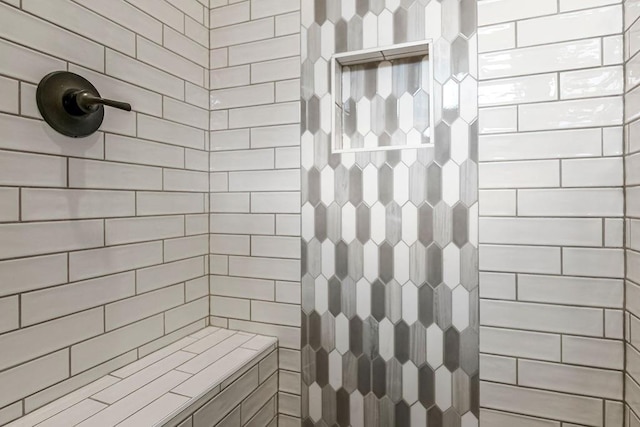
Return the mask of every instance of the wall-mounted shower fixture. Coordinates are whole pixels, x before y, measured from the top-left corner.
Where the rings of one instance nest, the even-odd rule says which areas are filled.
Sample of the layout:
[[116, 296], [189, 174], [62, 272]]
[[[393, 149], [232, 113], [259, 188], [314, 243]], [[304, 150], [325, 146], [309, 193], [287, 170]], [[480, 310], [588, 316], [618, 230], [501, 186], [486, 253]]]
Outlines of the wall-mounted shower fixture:
[[45, 121], [57, 132], [70, 137], [85, 137], [97, 131], [103, 122], [105, 105], [127, 111], [131, 111], [131, 104], [102, 98], [96, 88], [86, 79], [76, 74], [65, 71], [57, 71], [46, 75], [39, 83], [36, 94], [38, 108]]

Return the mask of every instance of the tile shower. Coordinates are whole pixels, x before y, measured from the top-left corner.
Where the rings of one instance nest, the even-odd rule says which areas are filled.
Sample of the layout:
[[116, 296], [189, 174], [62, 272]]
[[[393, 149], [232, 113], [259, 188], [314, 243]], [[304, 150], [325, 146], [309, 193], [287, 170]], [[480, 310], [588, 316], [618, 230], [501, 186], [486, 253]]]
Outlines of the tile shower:
[[[278, 337], [277, 363], [268, 365], [268, 402], [249, 425], [512, 427], [640, 427], [639, 319], [637, 121], [639, 0], [0, 0], [0, 426], [16, 420], [115, 371], [121, 372], [181, 342], [205, 337], [212, 326]], [[76, 140], [58, 134], [43, 121], [35, 101], [36, 86], [48, 72], [71, 70], [93, 82], [103, 96], [132, 103], [132, 113], [109, 109], [98, 133]], [[338, 65], [342, 76], [332, 74], [332, 59], [359, 52], [387, 52], [388, 56]], [[190, 420], [196, 425], [246, 425], [248, 417], [212, 418], [204, 410]], [[391, 49], [409, 44], [422, 46], [419, 52], [394, 58]], [[243, 381], [259, 376], [257, 367], [242, 376]], [[249, 399], [237, 396], [238, 414]], [[144, 419], [142, 409], [131, 420]]]

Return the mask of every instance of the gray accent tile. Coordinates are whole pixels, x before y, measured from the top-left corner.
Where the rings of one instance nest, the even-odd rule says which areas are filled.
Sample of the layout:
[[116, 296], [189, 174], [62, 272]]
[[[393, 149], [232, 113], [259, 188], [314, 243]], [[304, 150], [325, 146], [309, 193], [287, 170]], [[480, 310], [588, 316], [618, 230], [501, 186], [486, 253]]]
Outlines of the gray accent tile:
[[380, 424], [382, 426], [388, 426], [395, 425], [395, 407], [394, 403], [390, 400], [388, 396], [386, 396], [379, 400], [379, 404]]
[[327, 351], [322, 348], [315, 352], [316, 381], [320, 387], [324, 387], [328, 384], [329, 374], [329, 359]]
[[450, 288], [446, 285], [442, 284], [434, 290], [434, 312], [435, 322], [443, 331], [452, 326], [452, 293]]
[[379, 246], [379, 276], [383, 283], [388, 283], [393, 279], [394, 275], [394, 264], [393, 247], [389, 243], [385, 242]]
[[409, 360], [410, 332], [409, 326], [403, 321], [399, 321], [395, 326], [394, 337], [394, 350], [395, 356], [399, 362], [403, 364]]
[[362, 170], [356, 166], [355, 166], [350, 169], [349, 174], [349, 200], [354, 206], [358, 206], [362, 202], [363, 198], [363, 193]]
[[393, 171], [389, 165], [385, 164], [378, 171], [378, 196], [379, 200], [383, 205], [387, 205], [389, 203], [393, 200], [393, 188], [394, 184], [393, 177]]
[[386, 224], [385, 228], [386, 232], [386, 241], [393, 246], [394, 246], [400, 242], [402, 238], [402, 211], [400, 206], [396, 202], [392, 202], [387, 205], [386, 210]]
[[430, 205], [435, 207], [442, 199], [442, 171], [440, 166], [436, 163], [432, 163], [427, 169], [427, 201]]
[[353, 352], [349, 352], [344, 354], [342, 358], [343, 364], [342, 370], [343, 378], [342, 383], [345, 390], [350, 393], [354, 392], [358, 387], [358, 359]]
[[[303, 383], [309, 385], [314, 383], [316, 379], [315, 376], [316, 372], [315, 365], [315, 353], [310, 345], [302, 347], [301, 353], [301, 357], [302, 377]], [[307, 388], [303, 386], [303, 390], [307, 390]]]
[[392, 280], [386, 284], [385, 291], [385, 308], [386, 314], [389, 319], [392, 323], [396, 323], [401, 320], [402, 314], [402, 289], [400, 284], [396, 280]]
[[453, 372], [453, 386], [452, 390], [453, 394], [452, 400], [453, 408], [458, 414], [463, 414], [471, 410], [471, 397], [470, 393], [471, 387], [471, 378], [467, 373], [460, 369]]
[[350, 395], [345, 389], [341, 388], [336, 392], [336, 418], [337, 422], [340, 427], [348, 427], [350, 424]]
[[[318, 240], [314, 239], [306, 245], [306, 255], [304, 265], [308, 274], [315, 278], [319, 276], [321, 272], [321, 244]], [[310, 301], [312, 305], [308, 306], [306, 309], [307, 312], [310, 312], [313, 306], [313, 296], [310, 297], [312, 298]]]
[[467, 207], [460, 203], [453, 208], [452, 220], [453, 219], [452, 229], [453, 233], [453, 242], [457, 247], [461, 248], [468, 242], [469, 238], [468, 221], [468, 211]]
[[477, 375], [479, 368], [479, 352], [474, 350], [479, 346], [479, 335], [477, 329], [468, 328], [460, 333], [460, 368], [469, 376]]
[[419, 368], [418, 375], [419, 379], [418, 384], [419, 400], [425, 408], [429, 408], [435, 404], [435, 372], [429, 365], [425, 365]]
[[364, 426], [370, 426], [393, 425], [391, 424], [381, 424], [381, 416], [380, 412], [379, 401], [373, 393], [364, 396]]
[[309, 343], [314, 351], [320, 350], [321, 346], [322, 333], [321, 326], [321, 318], [319, 314], [314, 311], [309, 315], [308, 320], [308, 329]]
[[369, 0], [356, 0], [355, 5], [356, 3], [356, 12], [360, 17], [364, 17], [369, 10]]
[[314, 137], [314, 164], [318, 169], [322, 169], [333, 161], [335, 162], [336, 156], [330, 155], [330, 135], [329, 135], [323, 131], [318, 131]]
[[365, 355], [371, 359], [379, 354], [379, 324], [373, 317], [369, 317], [363, 321], [363, 351]]
[[451, 45], [452, 61], [452, 71], [453, 75], [458, 81], [462, 81], [469, 72], [468, 44], [467, 40], [462, 37], [458, 37]]
[[363, 47], [363, 27], [362, 18], [356, 15], [351, 18], [348, 23], [348, 28], [349, 36], [347, 42], [347, 47], [349, 51], [361, 50]]
[[335, 46], [335, 52], [338, 53], [346, 52], [348, 49], [348, 27], [347, 23], [343, 18], [336, 23], [335, 32], [334, 42]]
[[344, 241], [341, 241], [336, 244], [335, 251], [335, 260], [336, 274], [339, 279], [345, 279], [348, 274], [348, 267], [349, 263], [348, 254], [348, 247]]
[[451, 327], [444, 332], [444, 364], [450, 372], [454, 371], [459, 368], [460, 354], [460, 339], [458, 331], [453, 327]]
[[371, 361], [366, 355], [362, 355], [358, 358], [357, 365], [358, 391], [364, 395], [368, 394], [371, 390]]
[[459, 414], [454, 408], [450, 408], [444, 412], [443, 417], [443, 427], [461, 427], [461, 419]]
[[425, 350], [427, 347], [427, 330], [425, 326], [418, 321], [410, 326], [410, 340], [409, 353], [410, 359], [415, 365], [419, 367], [426, 363], [426, 354]]
[[443, 278], [443, 260], [442, 249], [436, 244], [431, 244], [427, 249], [427, 256], [426, 260], [427, 264], [427, 282], [431, 287], [435, 288], [439, 286], [442, 282]]
[[339, 205], [334, 202], [328, 207], [326, 211], [327, 220], [327, 237], [331, 242], [336, 243], [341, 240], [341, 209]]
[[336, 410], [336, 394], [332, 387], [328, 385], [322, 388], [322, 412], [323, 420], [328, 426], [335, 425], [337, 417]]
[[328, 280], [329, 304], [329, 310], [333, 316], [338, 316], [341, 312], [341, 284], [339, 278], [334, 276]]
[[[427, 172], [422, 164], [418, 163], [414, 163], [410, 168], [409, 173], [409, 194], [410, 200], [414, 205], [419, 206], [427, 199]], [[419, 150], [421, 153], [427, 150]]]
[[351, 277], [347, 277], [342, 280], [341, 287], [341, 301], [342, 311], [345, 316], [350, 319], [356, 316], [356, 283]]
[[321, 347], [328, 352], [335, 350], [335, 317], [329, 312], [325, 312], [321, 317], [321, 327], [322, 331], [321, 342]]
[[408, 17], [408, 11], [402, 8], [398, 8], [394, 14], [393, 19], [393, 27], [394, 43], [397, 44], [407, 42], [407, 31], [408, 25], [407, 26]]
[[419, 300], [418, 305], [418, 314], [419, 322], [425, 327], [429, 327], [434, 321], [434, 292], [432, 287], [427, 284], [423, 284], [418, 290], [418, 296]]
[[385, 1], [383, 0], [369, 0], [370, 4], [369, 10], [375, 15], [379, 15], [385, 8]]
[[443, 420], [443, 414], [441, 410], [436, 406], [432, 406], [434, 407], [429, 408], [427, 414], [427, 425], [435, 427], [444, 427]]
[[385, 316], [386, 304], [386, 300], [385, 285], [381, 281], [377, 280], [372, 283], [371, 290], [371, 314], [377, 321], [381, 321]]
[[312, 168], [308, 173], [306, 182], [308, 186], [306, 190], [307, 194], [307, 199], [313, 206], [317, 206], [320, 201], [320, 173], [318, 169]]
[[409, 272], [410, 276], [410, 280], [414, 283], [419, 284], [426, 282], [426, 274], [427, 270], [426, 257], [426, 247], [420, 243], [416, 243], [410, 247], [410, 268]]
[[321, 31], [320, 26], [316, 23], [312, 23], [307, 30], [307, 34], [306, 38], [307, 42], [307, 58], [314, 63], [320, 58], [321, 54]]
[[410, 421], [411, 423], [410, 414], [410, 409], [405, 401], [401, 401], [396, 404], [395, 409], [395, 427], [410, 427]]
[[[335, 24], [340, 20], [342, 13], [341, 4], [341, 0], [327, 0], [324, 4], [326, 8], [326, 13], [327, 19], [331, 22]], [[322, 3], [324, 2], [319, 2]]]
[[475, 162], [468, 160], [463, 163], [460, 167], [460, 180], [463, 184], [461, 187], [461, 201], [467, 206], [471, 206], [478, 201], [478, 192], [476, 191], [478, 183], [478, 168]]
[[402, 364], [395, 358], [388, 361], [386, 369], [386, 395], [395, 403], [399, 402], [402, 398]]
[[360, 204], [356, 209], [356, 237], [360, 243], [365, 244], [370, 238], [370, 231], [371, 226], [370, 219], [370, 211], [369, 207], [365, 204]]
[[315, 209], [314, 223], [315, 237], [322, 243], [327, 237], [327, 209], [324, 205], [320, 204]]
[[318, 25], [322, 26], [322, 24], [326, 21], [327, 17], [327, 6], [325, 2], [314, 2], [314, 15], [315, 21]]
[[452, 240], [452, 208], [442, 201], [434, 207], [434, 222], [433, 226], [434, 232], [434, 242], [444, 249]]
[[350, 187], [349, 172], [344, 165], [340, 165], [334, 170], [335, 194], [335, 200], [338, 205], [342, 206], [348, 201], [350, 192]]
[[372, 360], [372, 392], [379, 398], [383, 397], [386, 393], [386, 381], [387, 377], [386, 368], [386, 363], [380, 356]]
[[320, 128], [320, 123], [319, 119], [320, 117], [319, 113], [320, 109], [320, 99], [316, 96], [312, 96], [306, 104], [307, 123], [308, 130], [315, 134]]
[[363, 321], [358, 317], [356, 316], [349, 320], [349, 348], [351, 353], [357, 357], [362, 356], [362, 345], [363, 341], [362, 337], [363, 329]]
[[387, 133], [390, 134], [394, 132], [398, 127], [398, 114], [397, 99], [393, 96], [389, 96], [385, 101], [385, 128]]

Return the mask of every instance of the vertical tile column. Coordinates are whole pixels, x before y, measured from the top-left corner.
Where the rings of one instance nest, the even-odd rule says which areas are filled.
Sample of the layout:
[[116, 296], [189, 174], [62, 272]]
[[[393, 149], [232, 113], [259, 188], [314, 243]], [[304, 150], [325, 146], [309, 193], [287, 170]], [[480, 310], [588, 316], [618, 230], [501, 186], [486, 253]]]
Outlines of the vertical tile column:
[[555, 426], [572, 424], [613, 427], [622, 426], [623, 404], [623, 327], [624, 267], [622, 127], [623, 111], [623, 67], [622, 6], [620, 1], [541, 0], [529, 3], [515, 0], [478, 0], [480, 82], [479, 87], [480, 125], [479, 158], [480, 215], [479, 234], [480, 241], [481, 351], [481, 425]]
[[640, 69], [640, 49], [638, 43], [640, 24], [640, 0], [626, 0], [624, 4], [625, 8], [625, 58], [626, 62], [625, 113], [625, 160], [626, 180], [625, 184], [626, 208], [626, 303], [626, 376], [625, 380], [627, 419], [630, 426], [640, 426], [640, 339], [638, 335], [640, 328], [640, 233], [640, 174], [640, 106], [638, 99], [640, 81], [638, 77]]
[[257, 332], [278, 337], [280, 348], [280, 425], [299, 425], [300, 397], [300, 159], [300, 20], [299, 16], [300, 0], [259, 0], [232, 2], [213, 0], [210, 14], [211, 72], [211, 152], [210, 156], [211, 184], [210, 206], [211, 252], [210, 305], [212, 323], [235, 329]]
[[[370, 427], [407, 426], [478, 426], [478, 393], [477, 146], [476, 0], [408, 1], [305, 0], [302, 4], [302, 92], [303, 130], [301, 143], [302, 163], [303, 316], [302, 381], [302, 412], [304, 425]], [[430, 39], [435, 47], [429, 59], [433, 64], [435, 123], [430, 123], [435, 147], [336, 154], [331, 152], [331, 96], [329, 88], [329, 65], [332, 54]], [[395, 63], [390, 88], [383, 74], [377, 81], [371, 72], [365, 82], [352, 75], [352, 89], [360, 111], [379, 111], [384, 102], [387, 126], [362, 114], [353, 133], [344, 127], [355, 146], [370, 146], [369, 140], [383, 145], [413, 137], [411, 95], [421, 97], [418, 68]], [[427, 112], [415, 116], [424, 121]], [[351, 109], [355, 99], [344, 103]]]

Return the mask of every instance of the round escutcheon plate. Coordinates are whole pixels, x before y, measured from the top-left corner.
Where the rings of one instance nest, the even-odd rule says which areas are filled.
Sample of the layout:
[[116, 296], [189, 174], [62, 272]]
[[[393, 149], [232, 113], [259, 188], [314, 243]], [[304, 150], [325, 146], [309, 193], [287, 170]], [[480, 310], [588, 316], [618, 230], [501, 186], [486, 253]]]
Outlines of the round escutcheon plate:
[[45, 121], [58, 132], [64, 135], [75, 138], [88, 136], [98, 130], [104, 120], [104, 109], [101, 104], [95, 111], [87, 113], [78, 108], [71, 95], [78, 91], [85, 91], [96, 97], [100, 96], [96, 88], [86, 79], [76, 74], [65, 71], [57, 71], [49, 74], [42, 79], [37, 88], [36, 97], [38, 108]]

